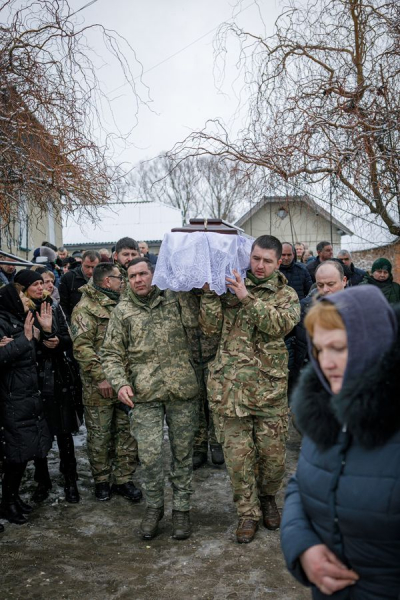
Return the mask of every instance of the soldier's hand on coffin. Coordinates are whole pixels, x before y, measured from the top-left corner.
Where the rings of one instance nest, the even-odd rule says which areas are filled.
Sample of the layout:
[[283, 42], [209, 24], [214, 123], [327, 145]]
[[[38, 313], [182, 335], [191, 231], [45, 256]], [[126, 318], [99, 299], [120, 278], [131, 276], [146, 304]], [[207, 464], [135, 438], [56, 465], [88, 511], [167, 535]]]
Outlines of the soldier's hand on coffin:
[[239, 273], [234, 268], [233, 273], [235, 278], [226, 277], [227, 286], [232, 292], [236, 294], [236, 295], [239, 300], [243, 300], [248, 294], [245, 284], [241, 277]]

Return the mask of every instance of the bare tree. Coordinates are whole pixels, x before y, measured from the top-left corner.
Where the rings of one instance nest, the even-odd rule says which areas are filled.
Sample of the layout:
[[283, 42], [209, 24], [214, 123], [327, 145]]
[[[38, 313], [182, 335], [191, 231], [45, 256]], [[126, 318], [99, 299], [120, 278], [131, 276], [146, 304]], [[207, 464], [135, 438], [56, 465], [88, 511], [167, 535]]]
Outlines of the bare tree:
[[22, 204], [28, 202], [39, 214], [51, 207], [55, 215], [59, 217], [61, 209], [71, 213], [78, 208], [87, 210], [106, 203], [112, 196], [121, 172], [112, 162], [113, 136], [102, 127], [100, 104], [107, 101], [96, 74], [99, 58], [90, 47], [87, 36], [93, 31], [100, 32], [103, 40], [103, 60], [116, 61], [125, 80], [129, 85], [136, 104], [139, 100], [125, 53], [129, 54], [131, 50], [122, 38], [98, 25], [86, 27], [79, 24], [79, 16], [74, 13], [66, 0], [0, 0], [0, 218], [4, 227], [17, 217]]
[[211, 154], [239, 162], [250, 170], [259, 165], [284, 182], [315, 186], [320, 190], [329, 187], [334, 201], [340, 206], [351, 206], [353, 212], [369, 213], [371, 222], [378, 215], [387, 231], [394, 235], [400, 235], [400, 76], [399, 13], [397, 0], [308, 0], [307, 4], [293, 1], [277, 21], [274, 35], [266, 40], [229, 23], [220, 29], [217, 45], [223, 55], [227, 36], [235, 35], [241, 43], [241, 52], [238, 63], [245, 75], [250, 96], [248, 122], [234, 141], [220, 121], [210, 121], [204, 130], [195, 132], [173, 150], [172, 156], [195, 156]]
[[180, 209], [184, 224], [191, 217], [201, 216], [219, 218], [226, 220], [233, 220], [248, 202], [249, 188], [249, 179], [246, 173], [242, 173], [236, 164], [210, 156], [198, 158], [192, 156], [180, 161], [168, 155], [164, 154], [152, 160], [140, 163], [127, 178], [128, 183], [120, 195], [120, 199], [133, 196], [144, 201], [160, 201]]

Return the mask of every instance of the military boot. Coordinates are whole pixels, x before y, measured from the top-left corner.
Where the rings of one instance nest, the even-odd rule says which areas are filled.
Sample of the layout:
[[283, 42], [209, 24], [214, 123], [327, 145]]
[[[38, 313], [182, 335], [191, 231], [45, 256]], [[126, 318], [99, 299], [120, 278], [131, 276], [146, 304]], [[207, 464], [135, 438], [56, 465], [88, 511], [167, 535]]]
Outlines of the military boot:
[[164, 507], [157, 508], [151, 507], [146, 507], [145, 513], [141, 523], [140, 529], [143, 539], [150, 539], [154, 538], [157, 533], [159, 521], [163, 518], [164, 514]]
[[225, 461], [222, 446], [219, 444], [210, 444], [212, 463], [215, 465], [223, 465]]
[[207, 462], [207, 452], [194, 451], [193, 454], [193, 470], [197, 470]]
[[261, 509], [263, 514], [263, 519], [264, 525], [267, 529], [271, 530], [275, 530], [279, 528], [281, 519], [279, 511], [275, 500], [275, 496], [267, 495], [260, 498]]
[[77, 487], [76, 478], [77, 480], [76, 474], [66, 474], [64, 477], [64, 486], [65, 500], [70, 503], [77, 503], [80, 501], [80, 497], [79, 492]]
[[173, 524], [173, 538], [178, 540], [182, 540], [186, 539], [190, 537], [191, 533], [190, 512], [188, 511], [181, 511], [173, 510], [172, 514]]
[[236, 532], [237, 543], [250, 543], [254, 538], [256, 532], [258, 528], [258, 520], [247, 517], [243, 517], [239, 519], [238, 526]]

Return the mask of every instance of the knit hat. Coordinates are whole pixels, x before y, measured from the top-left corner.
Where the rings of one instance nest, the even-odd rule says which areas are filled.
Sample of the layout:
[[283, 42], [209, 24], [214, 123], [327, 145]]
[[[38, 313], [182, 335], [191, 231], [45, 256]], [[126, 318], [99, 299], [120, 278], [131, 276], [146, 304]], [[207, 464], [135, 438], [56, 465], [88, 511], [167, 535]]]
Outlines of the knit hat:
[[20, 284], [23, 288], [24, 292], [31, 285], [36, 281], [43, 281], [42, 275], [34, 271], [27, 269], [23, 269], [17, 273], [14, 279], [14, 282]]
[[49, 262], [55, 262], [57, 258], [57, 255], [55, 251], [50, 248], [45, 246], [41, 246], [41, 247], [36, 249], [33, 254], [33, 255], [36, 260], [38, 257], [45, 257], [47, 258]]
[[384, 258], [380, 258], [376, 260], [375, 260], [373, 264], [371, 269], [371, 273], [372, 273], [377, 270], [385, 270], [389, 272], [391, 275], [392, 269], [392, 265], [390, 261], [388, 259]]

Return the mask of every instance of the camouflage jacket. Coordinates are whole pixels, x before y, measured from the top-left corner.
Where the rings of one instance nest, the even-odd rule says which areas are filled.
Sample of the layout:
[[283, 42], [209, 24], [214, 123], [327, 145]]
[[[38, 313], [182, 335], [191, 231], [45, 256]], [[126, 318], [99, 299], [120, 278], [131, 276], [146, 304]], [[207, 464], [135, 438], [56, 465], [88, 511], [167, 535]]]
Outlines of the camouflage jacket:
[[186, 302], [185, 304], [193, 314], [194, 323], [194, 327], [187, 328], [187, 333], [191, 351], [196, 367], [205, 368], [210, 361], [214, 359], [217, 351], [220, 338], [219, 334], [208, 336], [204, 334], [198, 324], [200, 309], [200, 303], [202, 294], [201, 290], [192, 290], [192, 291], [184, 294]]
[[103, 343], [107, 327], [111, 314], [117, 303], [102, 292], [97, 290], [89, 283], [81, 288], [82, 298], [73, 310], [70, 329], [73, 342], [73, 348], [74, 356], [79, 363], [86, 404], [97, 404], [102, 398], [98, 390], [97, 385], [106, 379], [99, 353]]
[[220, 297], [211, 292], [202, 295], [200, 315], [200, 325], [206, 334], [220, 334], [221, 338], [216, 358], [209, 366], [210, 371], [208, 386], [211, 407], [220, 415], [228, 417], [254, 415], [274, 416], [281, 413], [287, 406], [287, 392], [288, 356], [283, 337], [294, 328], [300, 317], [300, 306], [296, 292], [286, 284], [286, 279], [279, 271], [275, 271], [273, 277], [265, 283], [256, 284], [246, 277], [245, 284], [249, 294], [243, 301], [239, 301], [235, 295], [229, 292]]
[[199, 389], [185, 328], [191, 328], [197, 324], [192, 311], [187, 304], [185, 294], [178, 294], [168, 290], [162, 291], [154, 287], [149, 298], [143, 302], [128, 288], [111, 317], [101, 354], [103, 366], [108, 380], [117, 393], [122, 386], [128, 385], [132, 387], [135, 395], [134, 402], [166, 401], [176, 399], [182, 400], [193, 398], [199, 393]]

